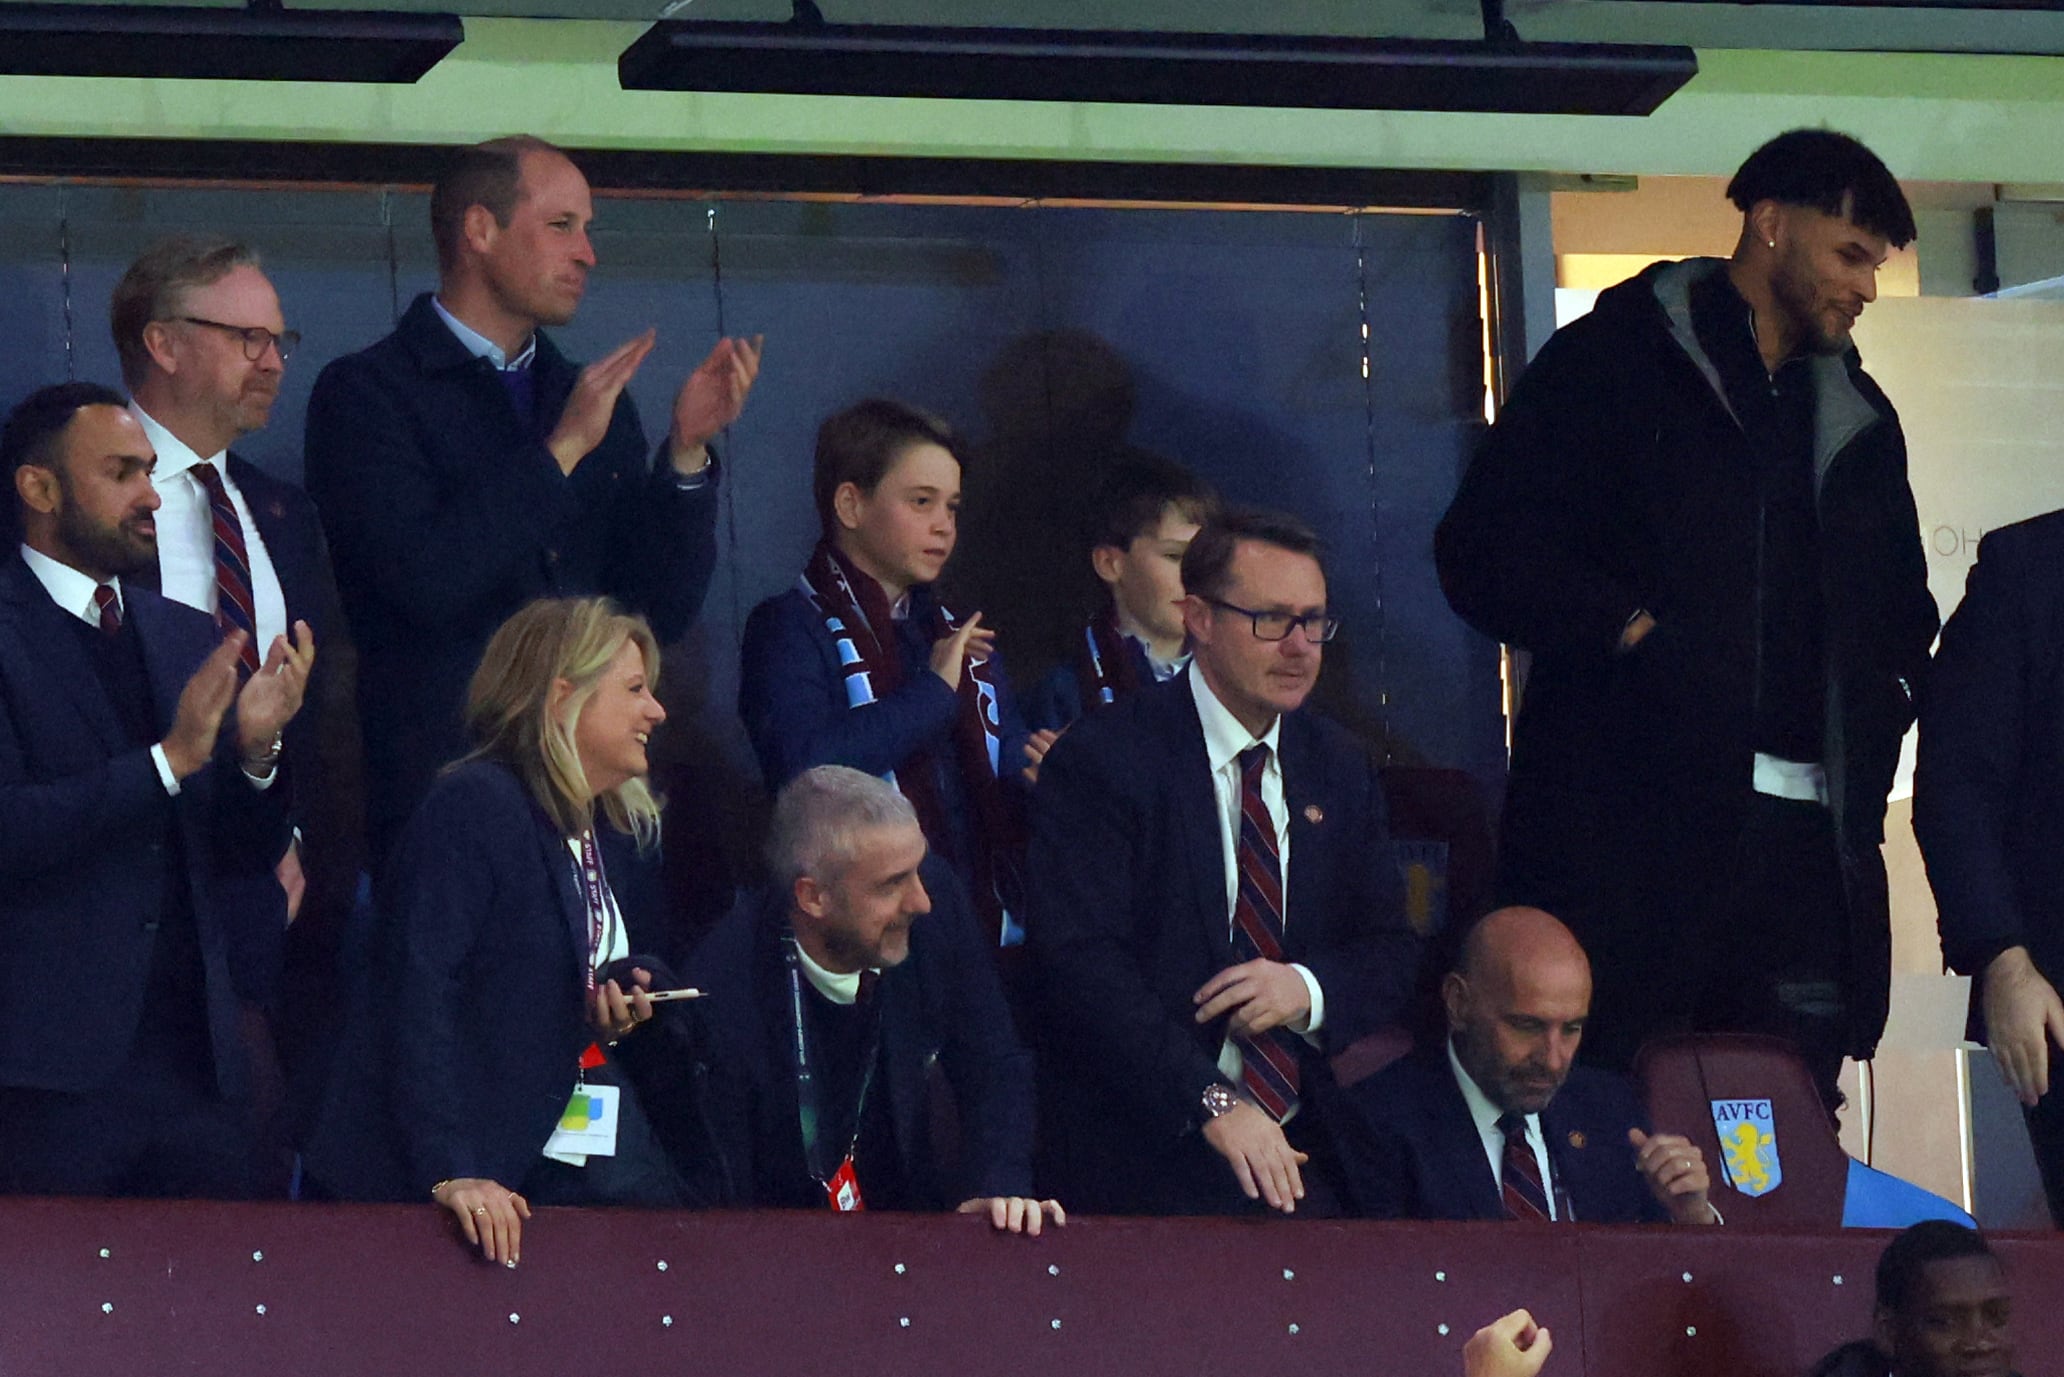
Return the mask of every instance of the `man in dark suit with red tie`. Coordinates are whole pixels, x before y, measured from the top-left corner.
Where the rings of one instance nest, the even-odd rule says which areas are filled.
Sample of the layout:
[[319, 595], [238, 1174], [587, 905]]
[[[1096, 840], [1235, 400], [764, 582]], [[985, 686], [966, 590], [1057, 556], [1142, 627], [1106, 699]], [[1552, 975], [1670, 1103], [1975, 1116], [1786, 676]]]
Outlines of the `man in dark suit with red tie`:
[[1460, 962], [1441, 984], [1449, 1032], [1437, 1047], [1420, 1050], [1340, 1093], [1334, 1120], [1353, 1212], [1373, 1218], [1542, 1221], [1719, 1223], [1708, 1199], [1709, 1177], [1700, 1148], [1677, 1134], [1648, 1134], [1631, 1084], [1614, 1073], [1574, 1065], [1592, 1000], [1590, 966], [1583, 949], [1565, 926], [1540, 909], [1506, 908], [1479, 919], [1464, 939]]
[[231, 949], [254, 925], [244, 906], [282, 854], [288, 833], [277, 773], [280, 736], [299, 708], [315, 645], [305, 624], [270, 643], [255, 675], [238, 674], [247, 635], [137, 586], [133, 576], [156, 556], [151, 444], [116, 392], [76, 382], [32, 393], [0, 428], [0, 467], [12, 484], [20, 544], [0, 566], [0, 1192], [243, 1197], [260, 1188], [249, 1109], [250, 1080], [230, 972]]
[[245, 671], [256, 667], [259, 650], [296, 621], [306, 621], [325, 652], [311, 676], [307, 704], [284, 741], [287, 797], [296, 831], [278, 869], [284, 909], [232, 952], [232, 970], [243, 998], [257, 1006], [273, 1005], [283, 963], [292, 962], [294, 994], [279, 1009], [285, 1051], [298, 1070], [315, 1053], [310, 1040], [333, 1001], [332, 978], [338, 940], [353, 901], [363, 860], [361, 745], [353, 698], [352, 659], [326, 543], [313, 504], [301, 489], [262, 470], [229, 448], [238, 438], [264, 427], [299, 335], [285, 327], [281, 304], [252, 247], [219, 235], [178, 235], [153, 243], [131, 265], [111, 295], [110, 322], [135, 416], [157, 456], [151, 482], [159, 497], [156, 555], [136, 573], [136, 582], [215, 617], [219, 627], [246, 631]]
[[1188, 671], [1079, 721], [1047, 755], [1033, 801], [1028, 937], [1036, 968], [1048, 1184], [1074, 1207], [1095, 1211], [1188, 1214], [1335, 1206], [1338, 1185], [1324, 1119], [1328, 1056], [1370, 1031], [1398, 1022], [1413, 983], [1418, 944], [1406, 922], [1373, 761], [1346, 731], [1302, 710], [1334, 630], [1316, 536], [1293, 517], [1229, 510], [1198, 533], [1183, 559], [1184, 619], [1195, 657]]

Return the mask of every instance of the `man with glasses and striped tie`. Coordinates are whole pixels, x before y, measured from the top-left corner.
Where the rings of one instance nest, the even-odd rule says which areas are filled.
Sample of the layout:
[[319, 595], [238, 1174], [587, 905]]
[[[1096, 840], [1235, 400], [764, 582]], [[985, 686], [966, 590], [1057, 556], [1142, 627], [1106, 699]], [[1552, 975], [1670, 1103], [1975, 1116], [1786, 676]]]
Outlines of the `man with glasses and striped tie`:
[[297, 972], [294, 1023], [280, 1028], [282, 1051], [294, 1069], [314, 1055], [309, 1039], [334, 1001], [327, 988], [335, 947], [356, 890], [363, 850], [359, 736], [352, 687], [352, 667], [334, 575], [314, 504], [302, 490], [229, 449], [232, 444], [266, 425], [300, 334], [286, 327], [279, 298], [252, 247], [221, 235], [174, 235], [151, 244], [130, 266], [110, 297], [110, 325], [134, 415], [158, 457], [151, 481], [159, 497], [156, 554], [137, 572], [137, 581], [247, 634], [240, 671], [246, 678], [257, 669], [262, 650], [294, 623], [305, 621], [326, 651], [308, 686], [308, 705], [283, 742], [290, 809], [297, 831], [275, 870], [284, 910], [234, 949], [232, 970], [244, 999], [255, 1006], [271, 1005], [284, 963]]
[[1181, 564], [1192, 666], [1077, 722], [1047, 757], [1033, 798], [1028, 937], [1037, 970], [1047, 1186], [1091, 1211], [1174, 1214], [1332, 1212], [1339, 1192], [1324, 1121], [1328, 1055], [1399, 1018], [1412, 986], [1417, 954], [1386, 836], [1381, 792], [1369, 753], [1343, 729], [1302, 710], [1335, 631], [1316, 536], [1296, 518], [1237, 509], [1214, 518], [1194, 538]]
[[1440, 1045], [1401, 1059], [1342, 1093], [1334, 1122], [1353, 1213], [1375, 1218], [1709, 1224], [1722, 1222], [1709, 1201], [1710, 1178], [1700, 1148], [1680, 1135], [1646, 1132], [1631, 1084], [1615, 1073], [1573, 1065], [1592, 1001], [1590, 965], [1577, 939], [1560, 921], [1538, 909], [1514, 907], [1487, 914], [1466, 933], [1457, 965], [1441, 983], [1449, 1034]]

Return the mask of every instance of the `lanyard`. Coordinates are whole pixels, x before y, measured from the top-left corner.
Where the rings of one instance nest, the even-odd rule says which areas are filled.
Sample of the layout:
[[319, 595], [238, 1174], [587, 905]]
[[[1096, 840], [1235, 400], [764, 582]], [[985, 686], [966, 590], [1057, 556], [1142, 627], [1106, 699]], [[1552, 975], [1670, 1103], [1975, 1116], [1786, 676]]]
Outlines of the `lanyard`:
[[607, 952], [613, 949], [617, 916], [609, 900], [602, 860], [591, 828], [579, 838], [580, 858], [579, 865], [589, 921], [590, 951], [585, 967], [585, 989], [591, 996], [597, 988], [597, 969]]
[[879, 1056], [881, 1018], [878, 1002], [872, 1012], [860, 1089], [855, 1101], [852, 1127], [845, 1152], [838, 1163], [826, 1166], [820, 1127], [821, 1099], [812, 1068], [811, 1042], [806, 1021], [802, 986], [803, 980], [797, 941], [792, 932], [784, 936], [784, 952], [792, 1001], [794, 1032], [793, 1050], [800, 1128], [806, 1169], [815, 1181], [828, 1190], [833, 1174], [853, 1156], [864, 1119], [864, 1111]]

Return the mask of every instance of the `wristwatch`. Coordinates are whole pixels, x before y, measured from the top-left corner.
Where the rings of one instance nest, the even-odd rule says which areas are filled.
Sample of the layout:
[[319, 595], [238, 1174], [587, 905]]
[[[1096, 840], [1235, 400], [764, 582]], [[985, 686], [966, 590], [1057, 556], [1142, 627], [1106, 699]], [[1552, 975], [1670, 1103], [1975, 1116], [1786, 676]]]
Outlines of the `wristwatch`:
[[1200, 1098], [1203, 1122], [1208, 1122], [1232, 1111], [1239, 1103], [1238, 1097], [1229, 1086], [1222, 1082], [1213, 1082], [1204, 1089]]

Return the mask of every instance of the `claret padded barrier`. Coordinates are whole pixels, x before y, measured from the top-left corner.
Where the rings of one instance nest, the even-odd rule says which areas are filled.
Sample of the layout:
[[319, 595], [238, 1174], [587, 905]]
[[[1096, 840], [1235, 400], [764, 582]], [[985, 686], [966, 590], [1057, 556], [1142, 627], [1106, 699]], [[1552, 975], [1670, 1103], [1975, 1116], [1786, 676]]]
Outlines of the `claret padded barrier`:
[[[1889, 1235], [1870, 1231], [1812, 1234], [1669, 1228], [1082, 1219], [1036, 1240], [995, 1234], [976, 1217], [538, 1210], [525, 1233], [522, 1267], [512, 1271], [472, 1261], [433, 1207], [0, 1200], [0, 1375], [34, 1377], [436, 1374], [440, 1377], [552, 1377], [671, 1373], [796, 1377], [1241, 1374], [1443, 1377], [1460, 1371], [1460, 1346], [1476, 1327], [1526, 1304], [1556, 1336], [1548, 1377], [1797, 1377], [1826, 1349], [1867, 1332], [1874, 1261]], [[1997, 1238], [2015, 1292], [2022, 1371], [2044, 1373], [2064, 1340], [2064, 1242]]]

